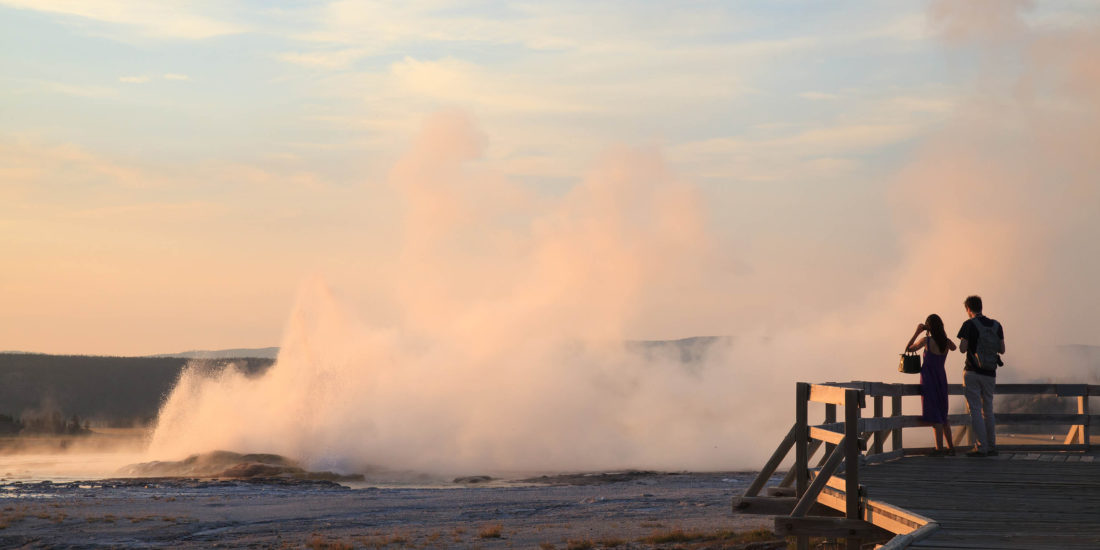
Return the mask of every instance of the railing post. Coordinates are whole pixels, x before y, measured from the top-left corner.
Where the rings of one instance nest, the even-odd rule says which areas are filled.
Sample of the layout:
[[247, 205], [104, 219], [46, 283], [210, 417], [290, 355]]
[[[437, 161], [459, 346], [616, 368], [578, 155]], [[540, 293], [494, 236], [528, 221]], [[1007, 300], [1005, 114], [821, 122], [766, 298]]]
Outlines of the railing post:
[[[825, 404], [825, 412], [824, 423], [829, 424], [837, 422], [837, 406], [834, 404]], [[824, 457], [826, 458], [831, 455], [836, 446], [835, 444], [829, 443], [825, 443]]]
[[[884, 442], [886, 431], [878, 431], [874, 433], [872, 449], [871, 454], [882, 454], [883, 452]], [[883, 396], [875, 396], [873, 399], [873, 418], [883, 418]]]
[[[902, 428], [896, 428], [891, 431], [891, 441], [892, 451], [900, 451], [903, 449]], [[891, 397], [891, 417], [898, 417], [902, 415], [902, 396], [896, 395]]]
[[810, 395], [810, 383], [798, 382], [796, 387], [795, 460], [794, 468], [796, 468], [796, 494], [800, 499], [808, 487], [808, 403]]
[[1089, 391], [1087, 386], [1083, 395], [1078, 397], [1078, 414], [1086, 415], [1084, 424], [1079, 426], [1078, 430], [1080, 441], [1080, 443], [1086, 445], [1086, 452], [1090, 443], [1088, 418], [1089, 410]]
[[[860, 390], [850, 389], [845, 391], [844, 407], [845, 411], [845, 468], [846, 518], [851, 519], [862, 519], [859, 487], [860, 433], [859, 429], [860, 409]], [[849, 550], [860, 548], [861, 540], [857, 537], [848, 537], [846, 546]]]
[[[796, 438], [795, 443], [796, 457], [794, 467], [796, 471], [796, 496], [801, 499], [808, 487], [808, 442], [809, 438], [808, 423], [808, 405], [810, 394], [810, 384], [799, 381], [796, 385]], [[801, 534], [797, 539], [796, 546], [797, 550], [809, 550], [809, 537]]]

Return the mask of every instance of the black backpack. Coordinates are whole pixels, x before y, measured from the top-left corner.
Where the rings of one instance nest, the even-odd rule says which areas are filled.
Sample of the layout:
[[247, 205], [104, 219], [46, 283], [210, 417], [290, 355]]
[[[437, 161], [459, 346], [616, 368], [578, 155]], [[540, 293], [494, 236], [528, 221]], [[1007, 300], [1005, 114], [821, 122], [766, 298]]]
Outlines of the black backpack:
[[981, 322], [981, 318], [977, 317], [971, 320], [978, 333], [978, 338], [971, 352], [974, 366], [984, 371], [993, 371], [1003, 364], [999, 356], [1001, 339], [999, 335], [1000, 324], [995, 320], [984, 318], [992, 322], [988, 326]]

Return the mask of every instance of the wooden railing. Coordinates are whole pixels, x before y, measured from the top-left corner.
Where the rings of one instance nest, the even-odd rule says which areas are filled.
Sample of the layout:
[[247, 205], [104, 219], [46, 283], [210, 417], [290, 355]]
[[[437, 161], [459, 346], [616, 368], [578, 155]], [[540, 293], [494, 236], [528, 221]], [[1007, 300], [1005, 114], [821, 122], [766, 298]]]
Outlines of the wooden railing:
[[[928, 448], [905, 448], [903, 429], [929, 426], [920, 417], [902, 414], [902, 398], [920, 395], [920, 385], [864, 382], [810, 384], [796, 383], [795, 422], [761, 471], [741, 497], [734, 499], [734, 509], [743, 512], [776, 515], [776, 533], [797, 536], [799, 549], [808, 547], [809, 536], [847, 537], [847, 548], [857, 548], [864, 538], [881, 538], [892, 533], [908, 540], [923, 538], [937, 528], [932, 520], [869, 498], [859, 483], [859, 466], [926, 452]], [[996, 413], [997, 425], [1030, 425], [1071, 426], [1067, 435], [1054, 444], [997, 444], [998, 451], [1089, 451], [1089, 425], [1100, 424], [1100, 416], [1089, 413], [1089, 396], [1100, 396], [1100, 385], [1072, 384], [998, 384], [996, 395], [1049, 395], [1077, 399], [1077, 413]], [[768, 497], [759, 497], [760, 493], [793, 448], [795, 456], [794, 463], [778, 486], [768, 488]], [[970, 414], [949, 414], [949, 422], [959, 427], [959, 437], [965, 434], [970, 423]], [[824, 404], [824, 418], [821, 424], [811, 424], [808, 419], [810, 402]], [[963, 385], [949, 385], [949, 395], [964, 395]], [[825, 450], [815, 466], [810, 466], [812, 458], [821, 447]], [[884, 404], [890, 398], [890, 415], [884, 417]], [[869, 397], [872, 414], [864, 416]], [[843, 471], [843, 480], [832, 476]], [[844, 418], [838, 420], [837, 415], [841, 410]]]

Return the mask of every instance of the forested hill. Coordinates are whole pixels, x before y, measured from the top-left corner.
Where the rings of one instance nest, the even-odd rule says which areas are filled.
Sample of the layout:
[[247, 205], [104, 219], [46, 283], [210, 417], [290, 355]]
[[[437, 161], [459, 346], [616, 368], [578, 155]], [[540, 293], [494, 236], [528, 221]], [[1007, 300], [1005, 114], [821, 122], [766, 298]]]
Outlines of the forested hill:
[[[0, 353], [0, 415], [7, 415], [17, 419], [27, 413], [48, 408], [57, 410], [66, 416], [75, 415], [92, 421], [116, 425], [128, 425], [134, 422], [147, 422], [155, 418], [163, 398], [173, 387], [185, 365], [193, 359], [177, 357], [134, 357], [72, 356], [17, 353]], [[217, 370], [233, 363], [252, 375], [266, 370], [274, 361], [268, 358], [220, 358], [200, 361], [205, 368]]]

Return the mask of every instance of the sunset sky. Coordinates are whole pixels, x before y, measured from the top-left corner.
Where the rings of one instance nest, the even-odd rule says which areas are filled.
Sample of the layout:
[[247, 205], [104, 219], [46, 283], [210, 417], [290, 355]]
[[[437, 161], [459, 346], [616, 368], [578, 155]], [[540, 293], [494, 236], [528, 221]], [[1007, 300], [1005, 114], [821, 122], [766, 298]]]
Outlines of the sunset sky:
[[[376, 281], [403, 279], [392, 260], [402, 255], [406, 196], [392, 174], [437, 112], [467, 121], [483, 146], [466, 165], [512, 191], [536, 195], [540, 205], [567, 196], [618, 150], [644, 156], [702, 197], [706, 233], [728, 254], [729, 309], [794, 318], [808, 305], [820, 312], [889, 292], [933, 291], [954, 325], [966, 293], [1029, 297], [1049, 284], [1086, 293], [1049, 302], [1094, 311], [1097, 240], [1086, 238], [1098, 211], [1096, 161], [1076, 161], [1096, 151], [1097, 82], [1098, 2], [872, 2], [268, 2], [250, 1], [0, 0], [0, 350], [128, 355], [278, 344], [301, 281], [321, 276], [351, 308], [369, 317], [380, 302]], [[989, 196], [992, 226], [1018, 227], [1034, 214], [1044, 232], [1027, 231], [1023, 249], [1050, 252], [1050, 258], [1001, 259], [1000, 267], [1044, 265], [1017, 284], [978, 285], [898, 274], [899, 266], [928, 268], [923, 251], [932, 245], [908, 232], [912, 222], [925, 223], [945, 247], [975, 240], [965, 213], [928, 222], [919, 211]], [[994, 159], [1020, 160], [1016, 150], [1039, 155], [1029, 166], [1067, 167], [999, 189], [913, 191], [913, 182], [937, 180], [937, 168], [980, 181], [997, 179]], [[695, 325], [628, 324], [625, 337], [667, 338], [733, 332], [745, 323], [704, 313]], [[968, 136], [1002, 148], [944, 161], [969, 145]], [[1091, 332], [1068, 322], [1068, 343], [1100, 344]], [[539, 209], [518, 209], [508, 224], [531, 225]], [[1083, 125], [1064, 135], [1062, 122], [1063, 118]], [[1056, 145], [1061, 135], [1079, 136], [1071, 145]], [[1000, 166], [1012, 178], [1022, 171]]]

